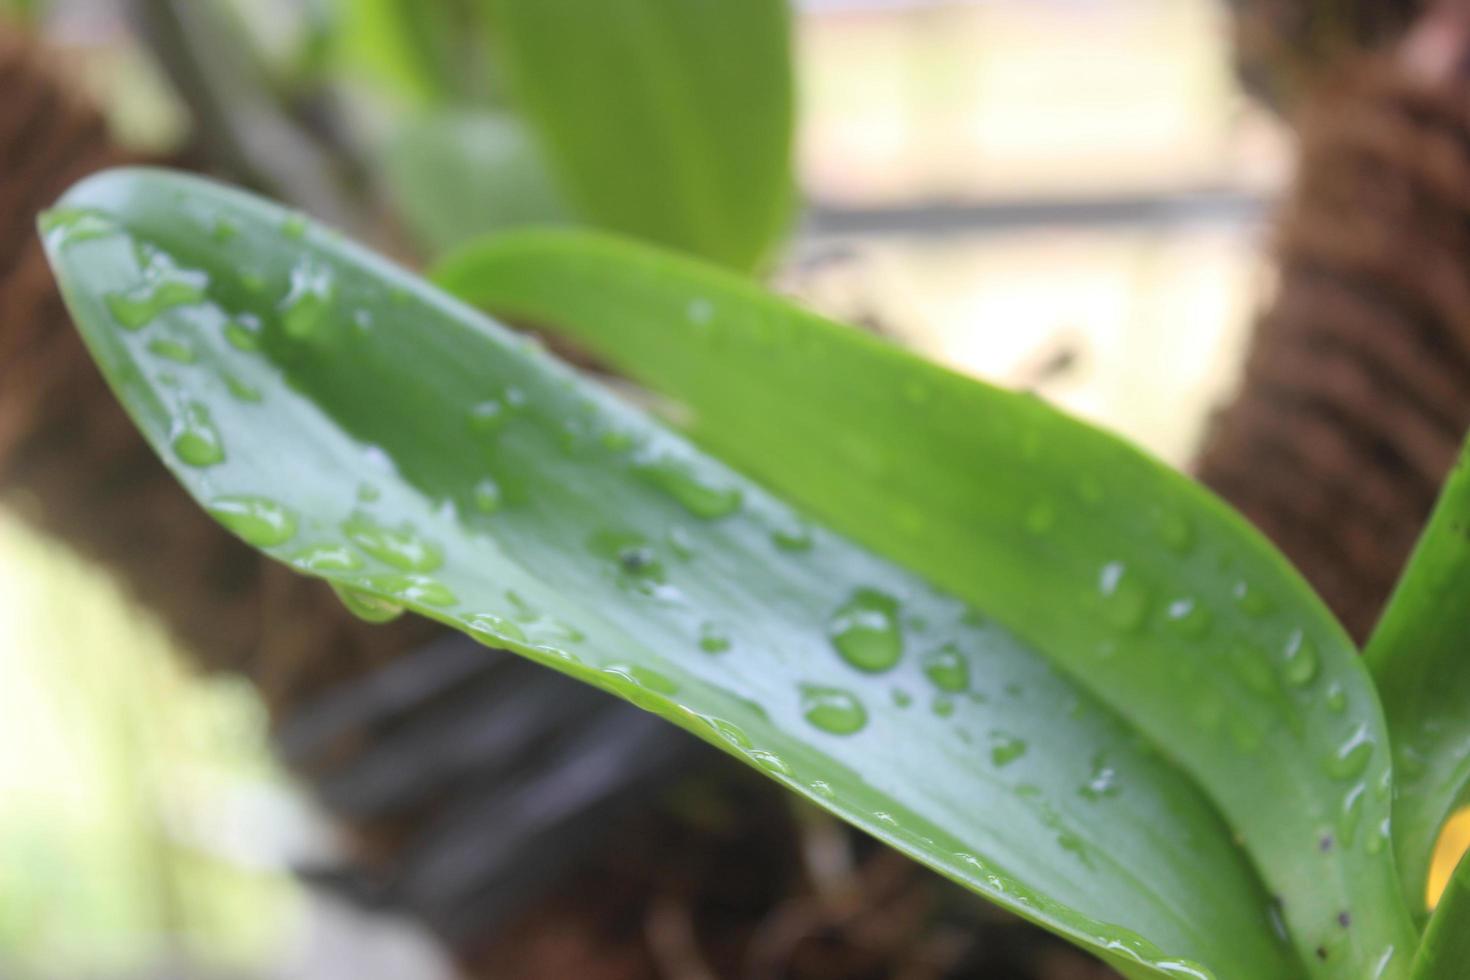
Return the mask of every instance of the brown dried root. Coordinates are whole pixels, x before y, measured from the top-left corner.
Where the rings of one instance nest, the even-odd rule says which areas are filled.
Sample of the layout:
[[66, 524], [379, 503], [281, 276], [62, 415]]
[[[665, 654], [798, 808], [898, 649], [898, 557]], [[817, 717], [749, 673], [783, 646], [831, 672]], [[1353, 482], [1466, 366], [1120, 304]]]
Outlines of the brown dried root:
[[1451, 465], [1470, 420], [1470, 89], [1455, 81], [1428, 85], [1393, 65], [1371, 60], [1303, 114], [1299, 181], [1281, 215], [1276, 247], [1280, 272], [1278, 292], [1259, 322], [1238, 400], [1219, 417], [1198, 464], [1198, 476], [1241, 509], [1284, 549], [1358, 639], [1369, 632]]

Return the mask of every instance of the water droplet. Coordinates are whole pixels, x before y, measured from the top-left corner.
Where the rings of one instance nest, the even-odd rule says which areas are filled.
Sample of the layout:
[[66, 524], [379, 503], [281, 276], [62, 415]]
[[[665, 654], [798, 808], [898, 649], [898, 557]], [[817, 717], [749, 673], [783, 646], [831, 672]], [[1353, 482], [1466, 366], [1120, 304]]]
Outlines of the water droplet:
[[910, 706], [912, 702], [912, 696], [906, 691], [900, 688], [894, 688], [891, 692], [892, 699], [895, 705], [900, 708], [906, 708]]
[[1025, 527], [1034, 534], [1046, 534], [1054, 528], [1057, 518], [1056, 508], [1048, 501], [1038, 501], [1030, 506], [1025, 515]]
[[297, 529], [296, 519], [290, 510], [273, 500], [257, 496], [229, 496], [213, 499], [208, 506], [208, 511], [214, 518], [249, 544], [262, 548], [276, 547], [289, 541], [295, 536]]
[[1350, 737], [1330, 756], [1324, 761], [1324, 768], [1328, 775], [1339, 780], [1355, 779], [1364, 772], [1373, 754], [1375, 746], [1368, 725], [1364, 723], [1356, 727]]
[[1213, 616], [1207, 608], [1192, 598], [1187, 597], [1176, 600], [1169, 605], [1166, 612], [1168, 625], [1182, 636], [1189, 639], [1200, 639], [1208, 635], [1213, 625]]
[[224, 461], [225, 455], [223, 443], [206, 406], [197, 402], [188, 402], [175, 419], [171, 434], [171, 445], [180, 459], [188, 465], [201, 468], [216, 465]]
[[292, 564], [305, 571], [316, 573], [345, 572], [359, 570], [363, 565], [363, 560], [346, 546], [339, 544], [321, 544], [304, 549], [291, 557]]
[[291, 269], [289, 290], [279, 306], [281, 326], [287, 336], [296, 340], [304, 340], [316, 333], [333, 301], [335, 289], [331, 269], [310, 259], [303, 259]]
[[739, 488], [720, 484], [702, 476], [681, 461], [666, 458], [635, 464], [636, 471], [671, 496], [694, 516], [709, 520], [724, 517], [737, 511], [742, 503], [743, 496]]
[[993, 764], [998, 768], [1003, 768], [1013, 763], [1025, 755], [1029, 747], [1025, 740], [1000, 732], [991, 732], [991, 746], [990, 757]]
[[828, 733], [839, 735], [848, 735], [856, 733], [866, 726], [868, 718], [866, 709], [852, 693], [839, 688], [814, 685], [801, 685], [801, 709], [806, 720], [814, 726]]
[[614, 664], [603, 667], [602, 672], [632, 683], [636, 686], [662, 695], [671, 696], [678, 693], [679, 687], [673, 680], [659, 672], [639, 665], [621, 664]]
[[474, 507], [483, 514], [490, 514], [499, 510], [502, 504], [502, 492], [500, 487], [494, 479], [487, 477], [478, 482], [473, 489]]
[[695, 298], [690, 300], [686, 308], [686, 314], [689, 321], [697, 327], [707, 326], [712, 320], [714, 313], [714, 306], [710, 300], [703, 298]]
[[257, 317], [247, 314], [242, 314], [227, 321], [224, 327], [226, 341], [239, 350], [249, 352], [258, 351], [261, 345], [262, 329], [260, 321]]
[[732, 647], [732, 642], [728, 634], [720, 624], [713, 622], [705, 622], [700, 628], [700, 632], [698, 644], [701, 650], [707, 653], [716, 654], [728, 651]]
[[205, 301], [205, 278], [202, 273], [185, 273], [169, 264], [160, 271], [151, 271], [160, 267], [155, 264], [150, 266], [148, 281], [136, 288], [107, 294], [104, 300], [109, 312], [119, 325], [128, 330], [139, 330], [167, 310]]
[[668, 530], [666, 536], [670, 547], [675, 555], [679, 558], [686, 561], [696, 556], [697, 551], [692, 537], [687, 529], [678, 525], [673, 525]]
[[442, 565], [443, 555], [437, 545], [419, 536], [407, 522], [396, 529], [383, 527], [364, 514], [357, 513], [342, 524], [342, 531], [353, 544], [374, 558], [405, 571], [416, 572], [432, 572]]
[[810, 783], [810, 789], [818, 795], [824, 798], [830, 799], [835, 797], [835, 791], [831, 785], [827, 782], [822, 780], [818, 780]]
[[1164, 510], [1156, 514], [1156, 524], [1160, 537], [1168, 548], [1179, 555], [1186, 555], [1192, 550], [1195, 538], [1193, 527], [1187, 517], [1176, 512]]
[[1091, 761], [1091, 770], [1088, 782], [1081, 787], [1078, 792], [1083, 797], [1094, 801], [1118, 795], [1121, 790], [1116, 770], [1107, 763], [1106, 755], [1100, 752], [1093, 755]]
[[292, 213], [286, 217], [282, 224], [281, 230], [284, 237], [292, 241], [300, 241], [304, 239], [308, 228], [308, 222], [306, 217], [299, 213]]
[[1365, 784], [1359, 782], [1345, 794], [1339, 824], [1339, 837], [1344, 847], [1351, 846], [1355, 843], [1362, 819], [1364, 796], [1367, 788]]
[[793, 516], [771, 529], [771, 541], [781, 550], [795, 553], [809, 551], [813, 545], [811, 528], [798, 518]]
[[794, 774], [789, 765], [778, 755], [770, 751], [758, 749], [749, 749], [747, 754], [756, 764], [767, 771], [780, 776], [790, 777]]
[[379, 624], [389, 622], [396, 619], [404, 613], [403, 607], [387, 600], [352, 588], [333, 583], [332, 588], [345, 608], [356, 617], [370, 623]]
[[499, 399], [490, 399], [477, 404], [470, 409], [469, 416], [469, 424], [472, 430], [483, 435], [493, 434], [503, 429], [508, 419], [508, 413], [504, 404]]
[[1286, 664], [1284, 670], [1284, 677], [1289, 685], [1300, 688], [1311, 684], [1318, 674], [1319, 666], [1319, 658], [1315, 644], [1300, 631], [1295, 631], [1288, 643], [1286, 650]]
[[389, 593], [403, 602], [444, 608], [456, 605], [458, 600], [454, 593], [441, 583], [421, 575], [375, 575], [363, 580], [367, 587], [378, 592]]
[[1236, 583], [1232, 590], [1237, 607], [1246, 615], [1251, 618], [1258, 619], [1265, 617], [1274, 611], [1274, 605], [1266, 595], [1257, 589], [1253, 588], [1244, 580]]
[[936, 695], [932, 700], [930, 705], [931, 711], [935, 716], [943, 718], [948, 718], [953, 716], [955, 709], [955, 702], [953, 698], [943, 695]]
[[524, 632], [514, 623], [493, 613], [477, 613], [466, 617], [460, 622], [478, 638], [492, 644], [502, 642], [523, 643], [526, 639]]
[[238, 226], [228, 218], [222, 215], [215, 218], [211, 229], [211, 238], [217, 243], [224, 244], [229, 242], [239, 235]]
[[898, 663], [903, 651], [903, 641], [899, 625], [897, 600], [875, 590], [859, 588], [832, 616], [828, 625], [828, 634], [835, 648], [845, 661], [857, 669], [869, 672], [882, 672], [890, 669]]
[[1344, 691], [1340, 684], [1334, 682], [1326, 692], [1325, 703], [1329, 710], [1335, 714], [1340, 714], [1345, 711], [1347, 704], [1347, 699]]
[[40, 217], [40, 228], [54, 247], [67, 248], [76, 243], [109, 236], [117, 233], [119, 229], [113, 220], [97, 212], [73, 208], [57, 208], [44, 212]]
[[940, 690], [952, 693], [959, 693], [968, 690], [970, 683], [970, 670], [968, 661], [964, 655], [952, 642], [927, 653], [921, 659], [923, 672], [932, 684]]
[[1274, 697], [1279, 691], [1278, 680], [1268, 661], [1266, 654], [1257, 647], [1245, 646], [1236, 651], [1231, 662], [1232, 668], [1249, 689], [1264, 697]]
[[1116, 561], [1104, 565], [1099, 577], [1098, 590], [1103, 600], [1103, 613], [1106, 620], [1117, 629], [1130, 632], [1140, 628], [1147, 617], [1151, 600], [1148, 591], [1122, 562]]
[[149, 342], [147, 349], [156, 356], [180, 364], [192, 364], [197, 362], [197, 354], [191, 346], [176, 340], [165, 338], [158, 338]]
[[223, 373], [222, 379], [232, 397], [241, 402], [254, 404], [262, 401], [262, 395], [259, 390], [231, 373]]

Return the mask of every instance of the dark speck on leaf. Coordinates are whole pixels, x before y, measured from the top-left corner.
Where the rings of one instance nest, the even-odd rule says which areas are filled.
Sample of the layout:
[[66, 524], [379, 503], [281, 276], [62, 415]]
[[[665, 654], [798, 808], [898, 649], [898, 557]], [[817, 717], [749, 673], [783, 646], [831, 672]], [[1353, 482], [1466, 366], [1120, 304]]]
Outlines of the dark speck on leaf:
[[1351, 916], [1349, 912], [1345, 911], [1338, 914], [1337, 920], [1340, 926], [1347, 929], [1351, 924]]
[[1323, 836], [1319, 842], [1319, 848], [1324, 853], [1332, 851], [1335, 845], [1335, 840], [1333, 836], [1329, 834]]

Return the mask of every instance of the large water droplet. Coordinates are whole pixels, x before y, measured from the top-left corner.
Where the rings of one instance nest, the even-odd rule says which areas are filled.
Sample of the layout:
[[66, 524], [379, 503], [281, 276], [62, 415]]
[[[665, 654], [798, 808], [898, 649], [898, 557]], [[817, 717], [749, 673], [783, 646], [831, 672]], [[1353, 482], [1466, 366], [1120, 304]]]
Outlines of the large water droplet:
[[134, 288], [106, 294], [105, 301], [109, 312], [119, 325], [128, 330], [139, 330], [151, 322], [166, 310], [203, 302], [206, 297], [207, 278], [202, 272], [180, 269], [162, 252], [149, 252], [143, 272], [146, 281]]
[[640, 688], [668, 696], [676, 695], [679, 690], [678, 684], [664, 674], [649, 668], [638, 665], [614, 664], [603, 668], [603, 672], [627, 681]]
[[289, 510], [274, 500], [258, 496], [229, 496], [216, 498], [208, 504], [208, 511], [214, 518], [251, 545], [263, 548], [276, 547], [289, 541], [295, 536], [297, 529], [296, 517]]
[[387, 593], [404, 602], [444, 608], [457, 604], [458, 600], [454, 593], [439, 581], [420, 575], [375, 575], [367, 578], [363, 583], [369, 588], [377, 592]]
[[1103, 601], [1103, 615], [1112, 626], [1123, 631], [1137, 631], [1147, 619], [1150, 603], [1149, 591], [1121, 561], [1114, 561], [1104, 566], [1099, 574], [1098, 591]]
[[381, 624], [397, 619], [405, 611], [402, 606], [371, 594], [334, 583], [332, 587], [345, 608], [356, 617], [370, 623]]
[[306, 548], [291, 557], [292, 564], [305, 571], [317, 573], [344, 572], [355, 571], [361, 568], [364, 562], [357, 554], [346, 546], [341, 544], [321, 544]]
[[990, 733], [991, 744], [990, 759], [997, 768], [1003, 768], [1013, 763], [1025, 755], [1029, 747], [1027, 741], [1003, 732], [995, 731]]
[[333, 276], [330, 268], [308, 259], [303, 259], [292, 268], [289, 289], [279, 308], [281, 326], [286, 335], [296, 340], [304, 340], [317, 332], [331, 306], [335, 291]]
[[1185, 597], [1170, 603], [1166, 612], [1168, 626], [1186, 639], [1201, 639], [1208, 635], [1213, 625], [1213, 616], [1207, 608], [1193, 598]]
[[813, 726], [830, 733], [840, 735], [854, 734], [866, 726], [868, 718], [867, 711], [854, 694], [839, 688], [804, 684], [801, 689], [801, 708], [804, 716]]
[[443, 558], [441, 550], [432, 542], [422, 537], [406, 522], [396, 529], [384, 527], [363, 513], [356, 513], [342, 524], [342, 530], [351, 542], [370, 556], [404, 571], [415, 572], [432, 572], [442, 565]]
[[201, 468], [215, 465], [225, 461], [225, 452], [222, 440], [206, 406], [197, 402], [190, 402], [185, 404], [174, 422], [170, 439], [172, 447], [180, 459], [188, 465]]
[[661, 459], [653, 461], [637, 463], [636, 468], [639, 473], [672, 497], [690, 513], [704, 519], [716, 519], [733, 513], [741, 507], [742, 494], [739, 488], [721, 484], [699, 474], [686, 464], [674, 459]]
[[255, 404], [262, 401], [262, 394], [258, 389], [230, 373], [223, 373], [222, 379], [231, 396], [241, 402]]
[[494, 644], [501, 642], [523, 643], [527, 639], [521, 628], [506, 618], [490, 613], [477, 613], [466, 617], [462, 621], [465, 627], [483, 642]]
[[970, 683], [970, 667], [965, 655], [952, 643], [926, 653], [921, 661], [923, 671], [932, 684], [941, 690], [952, 693], [960, 693], [968, 690]]
[[1286, 662], [1284, 673], [1287, 683], [1294, 687], [1304, 687], [1312, 683], [1319, 671], [1319, 656], [1314, 642], [1300, 631], [1295, 631], [1289, 641], [1286, 650]]
[[65, 248], [84, 241], [106, 237], [117, 233], [121, 230], [113, 220], [95, 211], [73, 208], [57, 208], [44, 212], [40, 217], [40, 228], [54, 247]]
[[752, 749], [747, 752], [748, 757], [760, 767], [773, 774], [790, 778], [794, 773], [790, 766], [776, 753], [760, 749]]
[[1364, 723], [1356, 727], [1350, 737], [1330, 756], [1324, 761], [1324, 768], [1328, 775], [1339, 780], [1356, 779], [1367, 767], [1375, 748], [1368, 725]]
[[829, 636], [835, 648], [845, 661], [854, 667], [867, 672], [880, 672], [893, 668], [902, 656], [903, 642], [899, 624], [897, 600], [873, 589], [858, 589], [832, 616], [828, 625]]
[[228, 320], [223, 328], [226, 341], [239, 350], [249, 352], [258, 350], [261, 345], [262, 328], [259, 318], [249, 314], [242, 314]]

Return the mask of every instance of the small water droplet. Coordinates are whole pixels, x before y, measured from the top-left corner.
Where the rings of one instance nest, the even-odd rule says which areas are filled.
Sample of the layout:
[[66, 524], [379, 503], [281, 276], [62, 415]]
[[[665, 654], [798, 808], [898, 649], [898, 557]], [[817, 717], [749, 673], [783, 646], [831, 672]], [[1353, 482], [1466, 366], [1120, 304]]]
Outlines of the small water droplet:
[[749, 749], [747, 754], [756, 764], [767, 771], [780, 776], [789, 777], [793, 775], [793, 771], [787, 763], [776, 753], [759, 749]]
[[1339, 780], [1355, 779], [1364, 772], [1373, 754], [1375, 746], [1368, 725], [1364, 723], [1357, 726], [1349, 737], [1335, 752], [1324, 761], [1324, 768], [1328, 775]]
[[1363, 810], [1363, 801], [1367, 788], [1365, 784], [1359, 782], [1345, 794], [1339, 824], [1339, 837], [1344, 847], [1348, 847], [1354, 844], [1361, 825]]
[[226, 496], [212, 500], [207, 509], [214, 518], [249, 544], [262, 548], [276, 547], [289, 541], [296, 535], [297, 523], [292, 512], [274, 500], [258, 496]]
[[891, 597], [872, 589], [858, 589], [833, 614], [828, 625], [828, 635], [837, 651], [846, 662], [857, 669], [868, 672], [881, 672], [893, 668], [902, 656], [903, 641], [899, 626], [898, 603]]
[[668, 530], [666, 536], [671, 549], [678, 558], [686, 561], [696, 556], [697, 552], [693, 538], [687, 529], [678, 525], [673, 525]]
[[342, 524], [342, 531], [353, 544], [372, 557], [402, 570], [413, 572], [432, 572], [442, 565], [442, 552], [435, 544], [421, 537], [406, 522], [397, 529], [383, 527], [364, 514], [356, 513]]
[[292, 213], [286, 217], [281, 226], [282, 235], [287, 239], [293, 241], [300, 241], [304, 239], [308, 228], [308, 219], [301, 213]]
[[146, 255], [142, 272], [145, 281], [132, 288], [106, 294], [104, 301], [112, 317], [125, 329], [133, 331], [141, 329], [167, 310], [203, 302], [206, 298], [207, 277], [201, 272], [179, 269], [169, 257], [160, 252], [149, 251]]
[[259, 390], [236, 376], [227, 372], [221, 376], [224, 383], [231, 396], [241, 402], [255, 404], [262, 401], [262, 395]]
[[720, 624], [710, 621], [701, 625], [698, 643], [701, 650], [707, 653], [716, 654], [728, 651], [732, 647], [732, 642], [726, 630]]
[[714, 307], [712, 302], [705, 298], [695, 298], [690, 300], [686, 308], [686, 314], [689, 321], [694, 325], [698, 327], [706, 326], [711, 322], [714, 315]]
[[259, 318], [249, 314], [242, 314], [229, 319], [224, 326], [224, 336], [229, 344], [239, 350], [247, 352], [258, 351], [261, 345], [262, 329]]
[[469, 410], [469, 424], [472, 430], [483, 435], [493, 434], [503, 429], [508, 419], [508, 413], [505, 404], [497, 399], [488, 399], [477, 404]]
[[994, 731], [990, 733], [991, 742], [990, 759], [997, 768], [1003, 768], [1015, 762], [1025, 755], [1029, 747], [1026, 741], [1017, 737], [998, 731]]
[[793, 516], [771, 529], [771, 541], [781, 550], [795, 553], [809, 551], [813, 545], [813, 537], [810, 527], [798, 518]]
[[407, 603], [426, 605], [443, 608], [458, 604], [457, 596], [447, 587], [433, 579], [420, 575], [374, 575], [364, 580], [364, 584], [374, 591], [392, 594], [395, 598]]
[[970, 683], [970, 670], [968, 661], [962, 652], [954, 644], [950, 643], [927, 653], [921, 659], [922, 668], [925, 675], [936, 688], [949, 693], [960, 693], [968, 690]]
[[280, 323], [286, 335], [295, 340], [305, 340], [317, 332], [333, 302], [335, 291], [333, 276], [329, 268], [310, 259], [304, 259], [292, 267], [288, 292], [279, 305]]
[[894, 688], [891, 692], [892, 699], [895, 705], [900, 708], [906, 708], [910, 706], [912, 702], [912, 696], [906, 691], [900, 688]]
[[239, 227], [227, 217], [221, 215], [215, 217], [211, 230], [211, 238], [217, 243], [224, 244], [230, 242], [239, 235]]
[[868, 718], [866, 709], [852, 693], [839, 688], [807, 684], [801, 686], [801, 709], [806, 720], [815, 727], [832, 734], [847, 735], [856, 733], [866, 726]]
[[953, 716], [956, 707], [954, 699], [945, 695], [936, 695], [931, 701], [930, 707], [933, 714], [938, 717], [943, 718], [948, 718]]
[[1295, 631], [1288, 643], [1286, 650], [1286, 664], [1284, 670], [1284, 677], [1289, 685], [1298, 688], [1304, 687], [1312, 683], [1318, 675], [1319, 667], [1319, 657], [1314, 642], [1300, 631]]
[[1213, 617], [1208, 608], [1192, 598], [1186, 597], [1173, 601], [1167, 608], [1167, 624], [1180, 635], [1189, 639], [1202, 639], [1210, 633], [1213, 623]]
[[1091, 759], [1091, 770], [1088, 781], [1078, 791], [1081, 796], [1094, 801], [1118, 795], [1121, 790], [1116, 769], [1109, 765], [1105, 754], [1100, 752], [1093, 755]]
[[1268, 597], [1259, 590], [1252, 587], [1245, 581], [1240, 581], [1235, 584], [1232, 591], [1237, 607], [1246, 615], [1251, 618], [1258, 619], [1265, 617], [1274, 611], [1274, 605]]
[[371, 483], [364, 482], [359, 484], [356, 494], [358, 500], [365, 503], [370, 503], [378, 501], [381, 497], [381, 493], [380, 489]]
[[1333, 714], [1340, 714], [1345, 711], [1347, 704], [1347, 699], [1344, 691], [1340, 684], [1334, 682], [1327, 690], [1324, 703]]
[[1279, 692], [1278, 680], [1268, 661], [1267, 655], [1257, 647], [1245, 646], [1235, 652], [1231, 662], [1233, 670], [1249, 689], [1261, 696], [1271, 698]]
[[330, 584], [345, 608], [356, 617], [370, 623], [379, 624], [393, 621], [403, 614], [404, 610], [402, 606], [368, 593], [334, 583]]
[[364, 565], [363, 560], [346, 546], [339, 544], [322, 544], [309, 547], [293, 555], [290, 560], [295, 566], [305, 571], [316, 573], [345, 572], [358, 570]]
[[637, 687], [663, 695], [670, 696], [677, 694], [680, 688], [673, 680], [659, 672], [639, 665], [621, 664], [613, 664], [602, 668], [602, 672], [632, 683]]
[[678, 460], [667, 458], [634, 464], [636, 471], [673, 498], [690, 513], [699, 518], [710, 520], [728, 516], [741, 508], [743, 496], [739, 488], [720, 484], [699, 474], [686, 464]]
[[477, 482], [473, 490], [473, 497], [476, 510], [483, 514], [491, 514], [499, 510], [503, 501], [502, 492], [499, 485], [494, 479], [487, 477]]
[[810, 789], [818, 795], [824, 798], [830, 799], [835, 797], [835, 791], [831, 785], [827, 782], [822, 780], [818, 780], [810, 783]]
[[188, 465], [201, 468], [217, 465], [226, 459], [222, 440], [212, 421], [211, 414], [206, 406], [197, 402], [187, 402], [174, 422], [170, 438], [172, 447], [180, 459]]
[[500, 616], [490, 613], [476, 613], [461, 619], [464, 626], [480, 640], [493, 645], [501, 642], [524, 643], [526, 638], [521, 628], [514, 623]]
[[68, 248], [75, 244], [116, 234], [120, 230], [113, 220], [94, 211], [72, 208], [57, 208], [44, 212], [40, 217], [40, 227], [53, 247]]
[[197, 363], [197, 355], [194, 349], [187, 344], [176, 340], [165, 338], [156, 338], [148, 343], [147, 350], [156, 356], [175, 363], [187, 365]]
[[1195, 538], [1193, 526], [1185, 515], [1164, 509], [1156, 514], [1156, 524], [1160, 537], [1169, 549], [1179, 555], [1186, 555], [1192, 550]]
[[1101, 571], [1098, 583], [1098, 591], [1103, 600], [1103, 613], [1106, 620], [1119, 631], [1132, 632], [1140, 628], [1146, 620], [1150, 604], [1149, 591], [1121, 561], [1115, 561], [1105, 565]]

